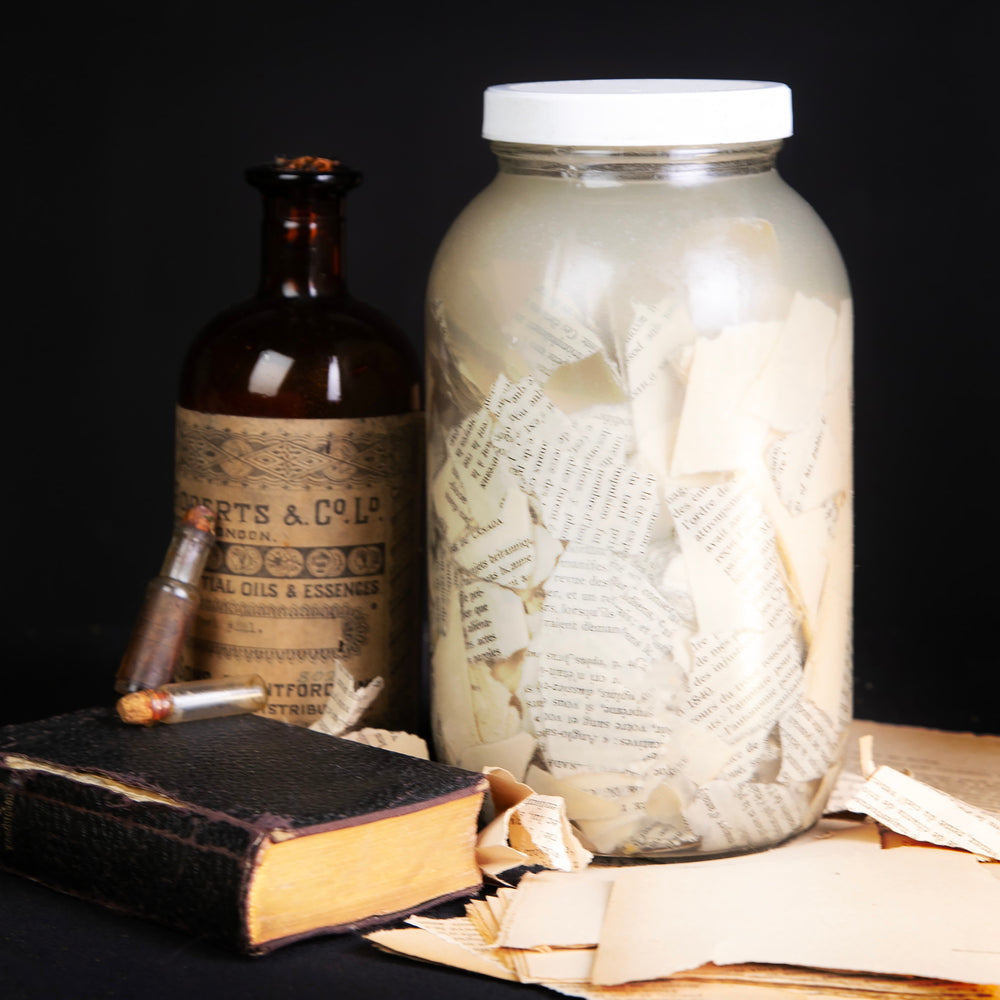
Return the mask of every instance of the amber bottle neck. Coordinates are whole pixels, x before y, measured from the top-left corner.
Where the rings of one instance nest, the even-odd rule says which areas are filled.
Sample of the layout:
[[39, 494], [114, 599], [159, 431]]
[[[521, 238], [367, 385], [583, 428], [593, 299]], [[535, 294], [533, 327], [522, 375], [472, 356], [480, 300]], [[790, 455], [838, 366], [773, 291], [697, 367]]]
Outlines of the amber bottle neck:
[[260, 280], [258, 290], [258, 297], [296, 299], [334, 296], [344, 292], [345, 286], [342, 271], [344, 216], [344, 199], [327, 193], [317, 197], [300, 191], [293, 197], [266, 191], [263, 196], [263, 209]]

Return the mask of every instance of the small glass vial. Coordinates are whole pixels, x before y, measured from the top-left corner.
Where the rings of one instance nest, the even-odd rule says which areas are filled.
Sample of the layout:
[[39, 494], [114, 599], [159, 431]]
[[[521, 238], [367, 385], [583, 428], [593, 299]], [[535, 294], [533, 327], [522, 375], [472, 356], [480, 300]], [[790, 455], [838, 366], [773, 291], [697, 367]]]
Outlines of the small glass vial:
[[265, 708], [267, 701], [267, 687], [261, 676], [253, 676], [172, 683], [149, 689], [131, 692], [118, 700], [117, 711], [123, 722], [150, 725], [160, 722], [169, 724], [260, 712]]
[[205, 505], [195, 504], [184, 512], [176, 528], [160, 572], [147, 586], [144, 600], [116, 676], [115, 690], [124, 693], [154, 687], [170, 680], [192, 630], [200, 600], [199, 584], [202, 573], [215, 545], [215, 516]]
[[851, 373], [852, 317], [848, 280], [834, 241], [812, 209], [778, 176], [775, 157], [791, 129], [791, 96], [786, 85], [748, 81], [622, 80], [505, 85], [486, 90], [483, 131], [498, 159], [498, 176], [456, 219], [440, 247], [429, 281], [427, 339], [430, 627], [434, 737], [438, 756], [463, 766], [503, 765], [538, 791], [561, 795], [583, 843], [598, 855], [668, 858], [728, 855], [773, 846], [810, 826], [820, 815], [836, 771], [851, 710], [852, 465]]

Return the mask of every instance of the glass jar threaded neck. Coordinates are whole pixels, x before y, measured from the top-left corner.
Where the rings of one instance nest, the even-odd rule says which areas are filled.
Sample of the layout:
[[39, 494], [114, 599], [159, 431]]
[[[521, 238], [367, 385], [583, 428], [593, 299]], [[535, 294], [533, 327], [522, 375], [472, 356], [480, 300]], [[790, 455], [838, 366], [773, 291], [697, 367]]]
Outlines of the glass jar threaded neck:
[[781, 139], [722, 146], [687, 146], [620, 148], [553, 147], [492, 141], [490, 145], [498, 161], [500, 173], [539, 176], [579, 181], [584, 184], [606, 184], [630, 181], [662, 181], [683, 184], [723, 177], [769, 172], [775, 168], [777, 155], [782, 145]]

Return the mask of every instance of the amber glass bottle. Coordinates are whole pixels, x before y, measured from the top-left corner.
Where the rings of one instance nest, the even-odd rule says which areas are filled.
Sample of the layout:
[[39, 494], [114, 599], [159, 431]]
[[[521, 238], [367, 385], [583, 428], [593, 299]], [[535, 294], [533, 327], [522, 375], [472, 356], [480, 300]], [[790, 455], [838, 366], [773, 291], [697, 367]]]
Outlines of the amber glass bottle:
[[[211, 320], [190, 348], [182, 372], [177, 411], [176, 504], [182, 511], [197, 498], [216, 512], [219, 542], [202, 579], [202, 600], [192, 642], [178, 672], [181, 677], [224, 677], [259, 672], [269, 685], [267, 715], [306, 726], [318, 720], [333, 695], [353, 724], [415, 729], [419, 691], [423, 513], [421, 500], [423, 432], [418, 359], [406, 336], [381, 314], [349, 296], [343, 277], [343, 198], [361, 176], [333, 159], [302, 157], [249, 168], [246, 177], [263, 196], [262, 262], [258, 293]], [[362, 687], [371, 703], [359, 720], [350, 711]]]

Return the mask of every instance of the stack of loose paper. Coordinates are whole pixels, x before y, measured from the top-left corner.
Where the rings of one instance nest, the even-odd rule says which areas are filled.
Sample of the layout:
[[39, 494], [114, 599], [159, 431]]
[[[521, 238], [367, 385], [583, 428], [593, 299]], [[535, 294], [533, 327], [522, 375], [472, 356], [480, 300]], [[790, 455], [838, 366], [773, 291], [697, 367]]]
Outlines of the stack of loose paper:
[[[415, 916], [406, 928], [376, 931], [368, 938], [384, 949], [519, 982], [537, 983], [573, 996], [691, 997], [816, 995], [819, 983], [844, 993], [887, 992], [902, 996], [1000, 996], [993, 989], [952, 985], [948, 995], [941, 980], [969, 984], [1000, 983], [1000, 866], [986, 865], [970, 853], [914, 847], [883, 850], [873, 825], [826, 820], [819, 830], [773, 852], [697, 863], [587, 869], [577, 873], [549, 872], [526, 875], [518, 887], [469, 904], [466, 916], [444, 920]], [[861, 970], [868, 975], [820, 973], [819, 970]]]
[[[591, 865], [579, 871], [548, 871], [526, 875], [517, 886], [469, 903], [465, 916], [443, 920], [413, 916], [406, 927], [375, 931], [368, 939], [383, 949], [516, 982], [539, 984], [570, 996], [763, 1000], [792, 997], [999, 997], [1000, 984], [1000, 862], [1000, 739], [855, 722], [853, 732], [871, 752], [857, 763], [849, 759], [831, 808], [870, 809], [877, 820], [827, 817], [812, 831], [775, 850], [739, 857], [667, 865]], [[885, 837], [888, 826], [906, 837]]]

